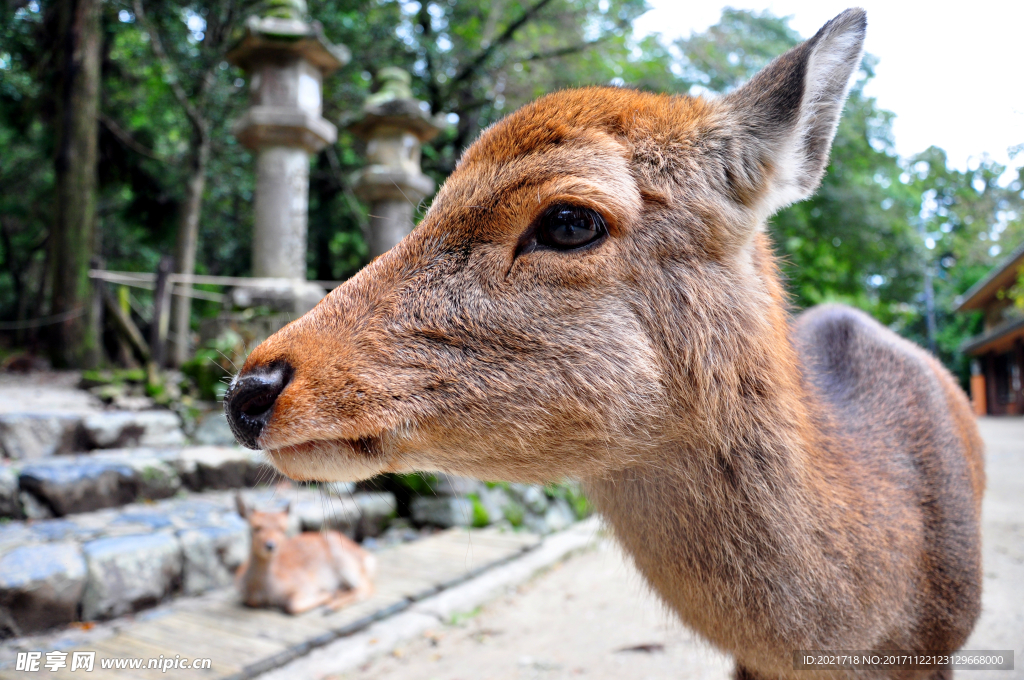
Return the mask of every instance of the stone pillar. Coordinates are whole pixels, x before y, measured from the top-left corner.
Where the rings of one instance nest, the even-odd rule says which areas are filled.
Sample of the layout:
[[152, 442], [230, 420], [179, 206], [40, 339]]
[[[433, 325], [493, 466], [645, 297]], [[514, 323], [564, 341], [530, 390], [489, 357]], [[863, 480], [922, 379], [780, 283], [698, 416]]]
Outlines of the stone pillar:
[[420, 201], [434, 191], [435, 183], [420, 170], [421, 144], [435, 136], [445, 125], [440, 119], [431, 117], [421, 102], [412, 97], [410, 75], [401, 69], [390, 67], [378, 72], [379, 91], [368, 98], [358, 119], [349, 125], [349, 129], [367, 142], [367, 165], [359, 174], [353, 187], [356, 194], [371, 205], [368, 244], [371, 257], [377, 257], [391, 248], [412, 231], [415, 211]]
[[306, 149], [272, 146], [260, 150], [257, 162], [257, 182], [255, 198], [255, 225], [253, 243], [253, 276], [304, 280], [306, 271], [306, 243], [310, 156]]
[[[253, 277], [288, 279], [290, 283], [281, 282], [272, 298], [281, 299], [280, 289], [291, 287], [300, 298], [318, 299], [303, 281], [306, 275], [307, 224], [310, 156], [337, 139], [337, 128], [322, 116], [322, 78], [347, 62], [350, 56], [344, 47], [327, 43], [319, 23], [303, 21], [306, 9], [304, 0], [269, 0], [264, 3], [265, 15], [249, 17], [242, 40], [227, 54], [228, 61], [241, 67], [250, 75], [250, 108], [234, 125], [233, 132], [244, 145], [257, 152], [257, 178], [253, 243]], [[262, 301], [256, 291], [247, 291], [244, 296]], [[296, 304], [308, 308], [308, 301]]]
[[[384, 193], [371, 203], [370, 230], [368, 246], [371, 257], [376, 257], [389, 250], [411, 232], [415, 223], [414, 215], [416, 206], [412, 201], [417, 202], [433, 189], [432, 185], [428, 190], [418, 194], [408, 192], [407, 187], [402, 194], [396, 191]], [[366, 196], [365, 190], [361, 195]]]

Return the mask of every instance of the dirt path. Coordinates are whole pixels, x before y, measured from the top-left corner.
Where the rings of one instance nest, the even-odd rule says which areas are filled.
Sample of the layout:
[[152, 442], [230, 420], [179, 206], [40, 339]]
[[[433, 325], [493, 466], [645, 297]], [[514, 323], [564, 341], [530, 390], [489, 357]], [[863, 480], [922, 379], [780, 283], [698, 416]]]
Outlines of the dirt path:
[[980, 421], [981, 432], [986, 442], [987, 491], [983, 506], [983, 564], [984, 572], [983, 613], [965, 649], [1015, 649], [1015, 672], [984, 671], [959, 673], [958, 678], [973, 677], [997, 680], [1024, 679], [1024, 417], [1008, 418], [987, 418]]
[[[724, 680], [730, 676], [732, 662], [700, 642], [667, 614], [657, 600], [647, 593], [633, 568], [625, 564], [619, 550], [605, 540], [595, 550], [579, 555], [501, 599], [434, 630], [353, 673], [335, 676], [335, 680], [535, 680], [579, 678], [604, 680], [649, 679]], [[984, 612], [967, 649], [1016, 649], [1016, 671], [958, 671], [957, 679], [1024, 680], [1024, 419], [986, 420], [980, 424], [988, 446], [989, 490], [984, 503], [985, 579]]]
[[[623, 561], [620, 551], [605, 540], [595, 549], [571, 559], [541, 577], [483, 608], [427, 633], [423, 637], [355, 672], [337, 678], [367, 680], [515, 680], [559, 678], [614, 679], [672, 679], [681, 678], [726, 680], [730, 665], [725, 657], [708, 649], [669, 617], [656, 599], [645, 592], [638, 576]], [[634, 651], [623, 650], [632, 647], [642, 647]]]

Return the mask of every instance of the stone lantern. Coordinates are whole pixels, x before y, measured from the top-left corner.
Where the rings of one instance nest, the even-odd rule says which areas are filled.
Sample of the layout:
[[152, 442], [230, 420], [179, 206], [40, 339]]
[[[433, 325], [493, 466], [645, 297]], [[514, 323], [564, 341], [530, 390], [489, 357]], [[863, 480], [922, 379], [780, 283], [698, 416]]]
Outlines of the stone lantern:
[[414, 211], [421, 200], [434, 191], [435, 182], [422, 173], [420, 166], [421, 144], [437, 135], [444, 126], [442, 119], [433, 117], [425, 110], [425, 105], [412, 97], [410, 75], [401, 68], [387, 67], [378, 72], [379, 90], [368, 98], [359, 116], [347, 129], [366, 141], [368, 165], [358, 174], [354, 187], [357, 196], [371, 204], [369, 244], [370, 257], [375, 257], [389, 250], [410, 232], [414, 225]]
[[[250, 75], [250, 107], [233, 128], [234, 134], [245, 146], [257, 152], [257, 177], [253, 247], [253, 277], [292, 280], [274, 288], [291, 287], [294, 293], [304, 298], [316, 296], [311, 284], [303, 284], [306, 274], [307, 227], [310, 156], [337, 139], [337, 128], [322, 116], [322, 81], [324, 76], [348, 62], [350, 53], [342, 46], [328, 43], [318, 22], [304, 22], [305, 0], [270, 0], [263, 4], [263, 15], [250, 17], [245, 24], [245, 35], [226, 57], [229, 62], [239, 66]], [[308, 301], [297, 306], [311, 307]]]

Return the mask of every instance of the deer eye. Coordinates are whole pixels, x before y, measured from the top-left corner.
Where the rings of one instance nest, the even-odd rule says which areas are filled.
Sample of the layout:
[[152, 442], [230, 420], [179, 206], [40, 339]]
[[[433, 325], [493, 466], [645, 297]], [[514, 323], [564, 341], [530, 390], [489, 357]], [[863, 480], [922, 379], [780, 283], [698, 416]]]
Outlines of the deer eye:
[[541, 218], [537, 226], [536, 237], [538, 244], [561, 250], [572, 250], [594, 242], [606, 233], [604, 222], [600, 215], [593, 210], [577, 206], [557, 205], [548, 209]]

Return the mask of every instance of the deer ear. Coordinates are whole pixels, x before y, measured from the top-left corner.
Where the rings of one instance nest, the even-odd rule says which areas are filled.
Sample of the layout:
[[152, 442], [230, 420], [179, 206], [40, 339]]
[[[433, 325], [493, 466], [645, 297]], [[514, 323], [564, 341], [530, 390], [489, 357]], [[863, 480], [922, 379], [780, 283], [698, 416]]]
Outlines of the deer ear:
[[817, 189], [827, 167], [830, 148], [848, 91], [851, 75], [861, 61], [867, 16], [861, 8], [847, 10], [824, 25], [815, 36], [774, 60], [745, 85], [725, 98], [732, 110], [730, 133], [735, 142], [727, 160], [729, 181], [738, 199], [756, 212], [759, 219], [765, 219], [780, 209], [809, 196]]
[[248, 519], [250, 514], [251, 514], [251, 510], [248, 506], [240, 493], [236, 493], [235, 498], [236, 503], [236, 507], [240, 516], [245, 519]]

